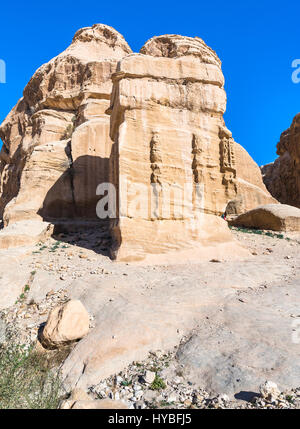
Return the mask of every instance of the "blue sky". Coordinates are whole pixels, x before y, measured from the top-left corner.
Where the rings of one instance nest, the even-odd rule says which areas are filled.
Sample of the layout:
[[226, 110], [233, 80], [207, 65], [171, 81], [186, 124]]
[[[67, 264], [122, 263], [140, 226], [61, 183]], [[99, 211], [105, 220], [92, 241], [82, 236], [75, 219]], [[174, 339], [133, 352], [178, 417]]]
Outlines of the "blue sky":
[[147, 39], [155, 35], [175, 33], [190, 36], [199, 36], [217, 52], [223, 64], [228, 102], [225, 118], [227, 127], [231, 130], [236, 141], [243, 145], [259, 165], [275, 160], [276, 154], [276, 145], [282, 131], [288, 128], [293, 118], [300, 110], [300, 85], [292, 82], [292, 61], [300, 57], [299, 29], [300, 5], [299, 0], [289, 0], [278, 2], [268, 0], [254, 1], [221, 0], [207, 1], [195, 0], [175, 1], [152, 0], [148, 2], [136, 1], [97, 1], [91, 0], [86, 2], [55, 0], [45, 2], [35, 1], [1, 2], [0, 50], [0, 58], [6, 62], [6, 84], [0, 84], [0, 123], [4, 119], [13, 106], [22, 95], [23, 88], [38, 67], [58, 54], [69, 45], [75, 32], [82, 27], [90, 26], [96, 23], [104, 23], [112, 26], [122, 33], [133, 50], [138, 51]]

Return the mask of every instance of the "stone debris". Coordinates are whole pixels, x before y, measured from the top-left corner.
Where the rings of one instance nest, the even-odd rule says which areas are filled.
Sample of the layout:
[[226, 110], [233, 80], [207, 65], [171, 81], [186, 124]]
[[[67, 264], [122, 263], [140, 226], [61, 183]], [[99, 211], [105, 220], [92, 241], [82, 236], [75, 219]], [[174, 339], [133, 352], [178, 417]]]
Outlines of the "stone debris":
[[[191, 381], [187, 379], [178, 370], [178, 375], [168, 375], [168, 370], [172, 365], [176, 366], [176, 348], [173, 352], [163, 353], [160, 351], [156, 353], [152, 352], [146, 360], [141, 362], [134, 362], [123, 371], [118, 374], [104, 380], [97, 385], [90, 386], [89, 391], [91, 398], [118, 400], [122, 401], [131, 409], [152, 409], [156, 408], [171, 409], [202, 409], [211, 408], [218, 409], [233, 408], [238, 409], [246, 408], [250, 409], [257, 408], [300, 408], [300, 388], [289, 391], [280, 392], [275, 383], [267, 381], [260, 387], [260, 391], [247, 401], [236, 399], [225, 394], [213, 395], [206, 391], [200, 388]], [[165, 387], [160, 388], [161, 384], [153, 384], [156, 377], [159, 377], [165, 383]], [[146, 376], [149, 376], [148, 382], [145, 381]]]
[[25, 295], [18, 300], [15, 305], [9, 308], [1, 310], [0, 317], [5, 323], [7, 332], [9, 338], [13, 338], [15, 342], [26, 345], [28, 347], [37, 341], [39, 331], [41, 327], [46, 322], [49, 312], [56, 307], [69, 301], [69, 297], [67, 291], [63, 289], [60, 289], [56, 292], [48, 293], [46, 297], [38, 303], [33, 300], [27, 300]]

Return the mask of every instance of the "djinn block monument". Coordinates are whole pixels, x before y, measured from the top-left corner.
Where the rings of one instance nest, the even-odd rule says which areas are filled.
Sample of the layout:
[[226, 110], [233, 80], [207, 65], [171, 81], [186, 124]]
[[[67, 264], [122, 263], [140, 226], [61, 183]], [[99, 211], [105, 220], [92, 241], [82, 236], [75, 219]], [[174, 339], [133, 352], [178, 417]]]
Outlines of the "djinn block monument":
[[175, 254], [175, 260], [199, 259], [215, 247], [225, 254], [236, 247], [226, 223], [220, 216], [229, 206], [236, 215], [261, 204], [276, 203], [265, 188], [259, 168], [246, 151], [233, 140], [231, 132], [226, 128], [223, 117], [226, 107], [226, 96], [220, 59], [201, 39], [172, 35], [154, 37], [147, 42], [138, 54], [133, 53], [124, 38], [113, 28], [99, 24], [78, 31], [69, 47], [61, 54], [38, 69], [24, 90], [23, 97], [13, 109], [0, 127], [0, 136], [3, 142], [0, 158], [0, 214], [3, 220], [4, 230], [12, 225], [21, 229], [24, 221], [47, 222], [53, 224], [72, 222], [105, 221], [111, 237], [110, 253], [113, 258], [127, 261], [148, 259], [154, 262], [167, 261]]

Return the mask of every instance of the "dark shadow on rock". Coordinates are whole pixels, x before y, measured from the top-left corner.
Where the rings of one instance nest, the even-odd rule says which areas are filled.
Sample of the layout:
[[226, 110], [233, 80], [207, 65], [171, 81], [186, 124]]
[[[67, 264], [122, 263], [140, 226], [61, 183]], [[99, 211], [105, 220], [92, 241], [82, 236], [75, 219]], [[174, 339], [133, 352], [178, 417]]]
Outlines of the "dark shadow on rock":
[[70, 144], [66, 147], [66, 154], [69, 160], [69, 165], [67, 169], [49, 190], [44, 200], [43, 205], [38, 214], [42, 217], [44, 221], [51, 222], [54, 226], [53, 238], [66, 243], [89, 249], [106, 256], [111, 256], [112, 241], [110, 231], [111, 219], [99, 219], [96, 211], [97, 205], [102, 198], [108, 194], [97, 195], [96, 192], [98, 185], [110, 182], [110, 173], [111, 159], [85, 155], [78, 158], [73, 162]]
[[234, 395], [235, 399], [244, 401], [249, 402], [250, 402], [254, 399], [253, 398], [260, 396], [259, 394], [251, 391], [239, 391], [241, 392], [237, 393]]
[[42, 335], [44, 328], [46, 324], [46, 322], [44, 322], [40, 324], [38, 328], [37, 338], [40, 343], [42, 344]]

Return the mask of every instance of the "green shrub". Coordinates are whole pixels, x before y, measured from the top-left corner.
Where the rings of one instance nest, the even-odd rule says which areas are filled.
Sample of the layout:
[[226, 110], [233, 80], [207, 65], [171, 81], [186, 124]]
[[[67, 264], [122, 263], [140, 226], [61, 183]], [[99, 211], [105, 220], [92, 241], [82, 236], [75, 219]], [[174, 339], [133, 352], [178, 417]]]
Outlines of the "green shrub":
[[156, 374], [155, 378], [150, 387], [151, 390], [158, 390], [165, 389], [166, 387], [166, 385], [162, 378], [161, 378]]
[[9, 344], [0, 347], [0, 409], [54, 409], [58, 408], [61, 383], [59, 375], [49, 368], [45, 359], [34, 351], [32, 347], [28, 349], [24, 346], [13, 344]]
[[74, 121], [71, 125], [70, 123], [66, 128], [64, 133], [61, 139], [62, 140], [66, 140], [71, 138], [74, 131]]

